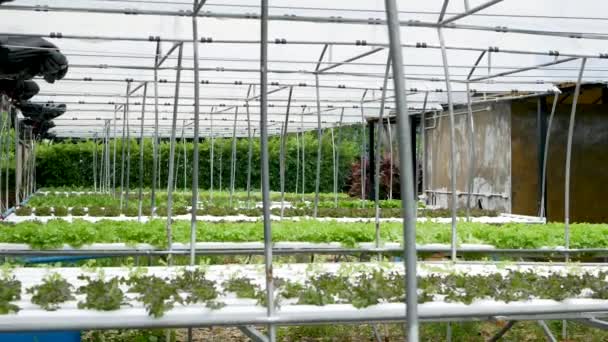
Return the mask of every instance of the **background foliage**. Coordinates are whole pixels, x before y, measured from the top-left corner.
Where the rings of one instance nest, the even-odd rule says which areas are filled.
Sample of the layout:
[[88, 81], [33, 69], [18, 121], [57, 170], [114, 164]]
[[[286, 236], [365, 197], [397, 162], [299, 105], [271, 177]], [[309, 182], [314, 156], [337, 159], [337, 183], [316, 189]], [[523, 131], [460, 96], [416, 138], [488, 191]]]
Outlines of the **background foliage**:
[[[98, 167], [100, 162], [103, 145], [100, 138], [96, 146], [92, 140], [80, 141], [44, 142], [37, 146], [37, 181], [39, 187], [61, 186], [80, 187], [93, 187], [93, 150], [97, 147]], [[338, 182], [339, 190], [343, 188], [350, 172], [351, 164], [359, 158], [360, 150], [359, 127], [344, 127], [342, 131], [341, 146], [336, 146], [340, 154]], [[214, 144], [214, 189], [228, 189], [230, 184], [230, 171], [232, 138], [216, 138]], [[316, 132], [306, 132], [304, 136], [305, 164], [305, 192], [314, 191], [318, 141]], [[326, 129], [322, 136], [322, 156], [320, 192], [333, 192], [333, 176], [332, 147], [330, 131]], [[296, 189], [296, 178], [299, 180], [298, 191], [302, 192], [301, 162], [300, 175], [296, 176], [297, 160], [297, 151], [296, 136], [290, 133], [286, 146], [286, 173], [285, 190], [293, 193]], [[248, 139], [237, 139], [236, 158], [236, 174], [235, 185], [236, 189], [245, 189], [247, 180]], [[201, 188], [206, 189], [210, 188], [210, 161], [211, 139], [202, 139], [199, 145], [199, 183]], [[280, 147], [280, 137], [269, 137], [270, 186], [272, 191], [280, 191], [279, 163]], [[130, 188], [139, 186], [139, 139], [131, 139], [130, 150]], [[152, 139], [144, 139], [144, 187], [150, 187], [152, 180], [153, 153]], [[168, 140], [163, 140], [160, 145], [160, 171], [161, 189], [167, 186], [170, 145]], [[252, 189], [260, 188], [260, 146], [258, 138], [253, 138], [252, 161]], [[176, 172], [178, 188], [184, 188], [184, 146], [180, 140], [176, 148]], [[187, 157], [186, 172], [186, 186], [190, 189], [192, 165], [192, 142], [188, 140], [185, 144]], [[120, 185], [122, 141], [118, 140], [116, 148], [116, 186]], [[110, 156], [113, 160], [114, 141], [110, 145]], [[338, 129], [334, 132], [337, 145]], [[302, 142], [300, 136], [300, 159]]]

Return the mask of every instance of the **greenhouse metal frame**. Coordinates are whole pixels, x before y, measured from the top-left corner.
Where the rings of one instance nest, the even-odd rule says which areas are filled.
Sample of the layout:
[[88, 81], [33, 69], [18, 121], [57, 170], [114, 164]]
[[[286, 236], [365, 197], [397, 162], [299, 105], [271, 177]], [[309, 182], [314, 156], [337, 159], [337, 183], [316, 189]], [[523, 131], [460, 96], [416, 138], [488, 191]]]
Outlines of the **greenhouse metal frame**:
[[[113, 15], [191, 18], [191, 38], [131, 35], [77, 34], [73, 32], [1, 32], [2, 35], [51, 38], [55, 41], [126, 42], [155, 44], [153, 65], [110, 63], [106, 64], [80, 63], [69, 65], [74, 70], [100, 70], [103, 77], [68, 77], [63, 81], [103, 88], [103, 84], [118, 84], [122, 92], [56, 91], [45, 89], [39, 94], [48, 100], [92, 108], [78, 108], [75, 112], [84, 117], [60, 118], [55, 132], [59, 137], [92, 138], [103, 143], [99, 175], [95, 174], [95, 190], [118, 193], [122, 205], [129, 200], [129, 148], [110, 151], [110, 140], [154, 137], [152, 204], [154, 209], [158, 177], [158, 145], [161, 138], [170, 138], [167, 227], [169, 240], [168, 250], [78, 250], [48, 251], [49, 254], [149, 255], [186, 253], [184, 249], [174, 250], [171, 242], [172, 196], [176, 180], [175, 161], [179, 140], [192, 139], [194, 146], [192, 165], [198, 165], [198, 144], [201, 137], [233, 137], [230, 188], [234, 192], [235, 138], [245, 137], [249, 139], [248, 192], [251, 178], [251, 140], [260, 138], [264, 234], [264, 247], [237, 251], [246, 254], [263, 254], [265, 262], [267, 310], [264, 317], [239, 321], [237, 325], [268, 324], [268, 337], [247, 328], [253, 339], [275, 341], [277, 324], [340, 322], [406, 321], [409, 341], [418, 341], [418, 320], [444, 319], [430, 310], [418, 313], [416, 299], [417, 246], [415, 242], [416, 212], [410, 115], [421, 115], [424, 124], [426, 114], [447, 110], [449, 119], [451, 145], [450, 174], [452, 203], [457, 203], [454, 130], [455, 104], [465, 104], [469, 134], [474, 131], [473, 106], [536, 96], [558, 94], [557, 82], [575, 82], [566, 153], [565, 212], [565, 250], [550, 251], [566, 255], [593, 251], [571, 249], [569, 237], [569, 197], [573, 131], [580, 88], [584, 80], [603, 81], [600, 67], [588, 63], [608, 58], [607, 53], [567, 52], [560, 44], [548, 51], [520, 49], [500, 46], [446, 45], [445, 31], [514, 34], [565, 40], [608, 41], [608, 34], [457, 23], [508, 1], [497, 0], [479, 1], [474, 7], [464, 0], [464, 10], [449, 11], [456, 1], [439, 1], [440, 7], [431, 12], [417, 11], [399, 12], [396, 0], [385, 0], [383, 10], [372, 12], [387, 19], [355, 15], [351, 17], [269, 13], [269, 0], [262, 0], [260, 6], [241, 6], [252, 13], [206, 11], [206, 1], [194, 0], [192, 5], [159, 1], [141, 2], [159, 7], [176, 6], [176, 10], [141, 8], [119, 8], [115, 5], [90, 6], [34, 5], [2, 4], [0, 10], [13, 13]], [[399, 150], [399, 169], [413, 171], [400, 173], [403, 202], [404, 247], [386, 248], [381, 246], [378, 188], [380, 143], [375, 146], [374, 175], [377, 238], [375, 246], [367, 249], [339, 249], [307, 248], [310, 253], [404, 252], [407, 297], [406, 314], [383, 315], [381, 310], [342, 318], [329, 315], [318, 319], [302, 316], [284, 317], [275, 311], [272, 257], [285, 251], [273, 248], [270, 206], [267, 136], [316, 131], [320, 138], [324, 129], [331, 129], [334, 150], [333, 130], [345, 125], [362, 124], [362, 154], [366, 149], [366, 117], [389, 122], [387, 134], [392, 135], [389, 117], [395, 117]], [[270, 38], [268, 25], [275, 22], [334, 25], [363, 25], [386, 28], [388, 41]], [[509, 317], [513, 319], [580, 319], [605, 330], [608, 324], [594, 317], [593, 312], [607, 313], [605, 309], [591, 308], [554, 310], [530, 305], [527, 309], [473, 310], [450, 318]], [[259, 39], [220, 39], [199, 34], [199, 20], [256, 21], [260, 24]], [[200, 47], [209, 45], [259, 47], [258, 67], [200, 67], [200, 61], [242, 62], [242, 57], [199, 57]], [[269, 46], [321, 47], [321, 52], [317, 59], [293, 61], [268, 59]], [[457, 248], [457, 205], [452, 205], [452, 243], [449, 249], [439, 248], [425, 251], [449, 251], [454, 263], [458, 252], [494, 253], [548, 253], [547, 249], [518, 251]], [[425, 72], [408, 73], [408, 50], [440, 51], [441, 60], [434, 64], [413, 64]], [[547, 57], [553, 59], [514, 67], [492, 65], [492, 59], [504, 55]], [[231, 250], [206, 250], [196, 248], [197, 210], [191, 210], [191, 243], [187, 252], [193, 265], [197, 254], [230, 254]], [[405, 44], [401, 36], [406, 29], [436, 30], [438, 44], [423, 42]], [[74, 57], [120, 59], [147, 59], [148, 55], [115, 53], [75, 50]], [[259, 81], [243, 78], [231, 82], [218, 77], [201, 80], [201, 72], [245, 75], [259, 72]], [[246, 96], [202, 95], [210, 87], [247, 88]], [[314, 84], [300, 81], [269, 82], [269, 75], [306, 75], [314, 77]], [[319, 143], [316, 163], [314, 213], [317, 217], [322, 147]], [[192, 170], [192, 208], [197, 208], [199, 195], [199, 169], [195, 166]], [[319, 7], [278, 6], [277, 10], [289, 9], [296, 12], [334, 12], [338, 10]], [[474, 56], [470, 65], [448, 63], [451, 51]], [[358, 53], [333, 61], [327, 55], [342, 48], [361, 48]], [[34, 192], [35, 179], [33, 164], [29, 164], [25, 198]], [[142, 214], [143, 143], [140, 145], [139, 219]], [[334, 71], [345, 66], [366, 67], [381, 67], [385, 72]], [[180, 320], [156, 322], [147, 321], [132, 326], [183, 326]], [[270, 63], [314, 66], [314, 70], [268, 68]], [[549, 72], [533, 80], [512, 78], [535, 69]], [[321, 84], [320, 78], [349, 77], [353, 83]], [[284, 138], [281, 145], [281, 192], [284, 193], [285, 143]], [[345, 98], [321, 97], [320, 90], [346, 92]], [[438, 16], [438, 20], [402, 20], [404, 12], [407, 16]], [[469, 166], [467, 211], [470, 207], [473, 169]], [[474, 76], [485, 58], [487, 62], [487, 76]], [[379, 83], [371, 87], [355, 84], [358, 78]], [[334, 189], [337, 194], [337, 158], [334, 151]], [[545, 178], [549, 140], [547, 132], [543, 173]], [[30, 252], [4, 249], [0, 254], [16, 255]], [[359, 61], [371, 56], [387, 62], [365, 63]], [[159, 85], [173, 87], [173, 93], [160, 94]], [[192, 85], [192, 96], [180, 93], [184, 85]], [[121, 175], [109, 172], [117, 163], [118, 153]], [[187, 326], [210, 324], [189, 318]], [[406, 80], [418, 83], [421, 87], [406, 88]], [[385, 132], [382, 123], [378, 129], [378, 143]], [[172, 43], [170, 49], [162, 54], [162, 43]], [[147, 106], [153, 107], [154, 119], [147, 117]], [[572, 20], [603, 20], [599, 18], [571, 17]], [[429, 76], [428, 68], [439, 68], [441, 72]], [[139, 105], [142, 113], [134, 119], [131, 115]], [[182, 79], [184, 72], [192, 72], [193, 80]], [[193, 56], [183, 56], [191, 44]], [[310, 97], [300, 97], [299, 90], [309, 92]], [[483, 98], [472, 99], [473, 93], [483, 93]], [[192, 61], [192, 68], [183, 65], [185, 60]], [[464, 74], [454, 73], [453, 68], [464, 70]], [[549, 123], [555, 112], [556, 95]], [[107, 115], [90, 117], [87, 112]], [[297, 248], [287, 253], [301, 253], [302, 249]], [[584, 71], [591, 71], [594, 75], [584, 76]], [[366, 194], [364, 181], [361, 193]], [[553, 75], [554, 70], [565, 75]]]

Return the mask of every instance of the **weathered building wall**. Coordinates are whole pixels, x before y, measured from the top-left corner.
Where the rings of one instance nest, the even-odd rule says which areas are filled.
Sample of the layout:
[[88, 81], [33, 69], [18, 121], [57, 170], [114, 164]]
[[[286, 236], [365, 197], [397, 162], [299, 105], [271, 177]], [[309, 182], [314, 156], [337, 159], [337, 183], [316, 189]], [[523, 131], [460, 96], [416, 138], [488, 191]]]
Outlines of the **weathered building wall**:
[[[572, 158], [571, 162], [570, 217], [570, 222], [608, 222], [608, 203], [605, 198], [608, 193], [608, 105], [595, 105], [579, 104], [577, 108], [576, 121], [573, 139]], [[547, 186], [547, 209], [548, 219], [552, 221], [564, 221], [564, 197], [565, 165], [567, 136], [571, 105], [560, 105], [557, 110], [551, 131], [548, 165]]]
[[512, 168], [511, 172], [512, 180], [512, 213], [522, 215], [529, 215], [534, 216], [539, 214], [538, 210], [539, 206], [539, 188], [538, 165], [539, 161], [538, 150], [538, 126], [537, 122], [538, 100], [536, 98], [526, 101], [516, 101], [512, 103], [511, 112], [511, 132], [512, 144], [511, 149]]
[[[608, 222], [608, 204], [603, 200], [608, 192], [608, 105], [598, 104], [578, 104], [573, 141], [571, 167], [570, 222]], [[525, 102], [514, 102], [512, 108], [512, 176], [513, 214], [538, 215], [539, 202], [538, 149], [536, 113], [537, 109], [536, 100]], [[567, 101], [558, 106], [551, 130], [547, 168], [547, 216], [549, 221], [564, 221], [565, 164], [568, 128], [572, 105]], [[553, 98], [548, 98], [549, 111]]]
[[[511, 131], [510, 127], [511, 117], [510, 103], [497, 103], [490, 106], [474, 107], [474, 126], [475, 130], [474, 143], [476, 155], [476, 162], [474, 168], [473, 197], [473, 206], [505, 212], [511, 212]], [[445, 207], [449, 206], [451, 197], [450, 186], [450, 130], [448, 113], [444, 111], [436, 121], [436, 127], [432, 129], [434, 121], [429, 113], [426, 122], [427, 129], [425, 138], [427, 179], [426, 186], [429, 203]], [[466, 107], [459, 107], [454, 111], [459, 115], [455, 115], [455, 136], [456, 152], [455, 161], [457, 174], [456, 183], [458, 198], [458, 206], [462, 208], [466, 205], [466, 195], [468, 179], [469, 151], [469, 143], [467, 125]]]

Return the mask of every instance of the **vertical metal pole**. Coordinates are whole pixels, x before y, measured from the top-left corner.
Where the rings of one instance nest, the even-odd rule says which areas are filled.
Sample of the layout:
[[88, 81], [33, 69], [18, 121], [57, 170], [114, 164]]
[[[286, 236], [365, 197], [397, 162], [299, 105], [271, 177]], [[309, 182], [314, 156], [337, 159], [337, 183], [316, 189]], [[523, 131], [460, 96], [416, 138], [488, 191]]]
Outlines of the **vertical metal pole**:
[[139, 183], [138, 206], [138, 221], [141, 221], [143, 205], [143, 194], [144, 162], [144, 125], [147, 95], [147, 83], [144, 84], [143, 94], [142, 111], [141, 110], [140, 124], [139, 161]]
[[295, 133], [296, 147], [296, 170], [295, 189], [295, 194], [299, 193], [298, 192], [299, 182], [299, 176], [300, 158], [300, 154], [299, 137], [299, 133], [297, 129]]
[[474, 142], [475, 138], [474, 121], [473, 113], [472, 108], [472, 103], [469, 86], [469, 82], [466, 83], [467, 103], [468, 117], [467, 115], [469, 142], [469, 156], [468, 179], [467, 183], [468, 187], [467, 195], [466, 216], [467, 221], [470, 221], [471, 199], [473, 191], [475, 171], [476, 157], [475, 146]]
[[[267, 317], [273, 317], [275, 312], [274, 297], [273, 271], [272, 262], [273, 255], [272, 246], [272, 231], [270, 217], [269, 170], [267, 114], [268, 114], [268, 97], [267, 60], [268, 48], [267, 44], [268, 40], [268, 0], [261, 0], [261, 33], [260, 56], [260, 83], [261, 87], [260, 106], [260, 129], [262, 188], [262, 194], [264, 225], [264, 254], [266, 281]], [[276, 341], [276, 327], [271, 324], [268, 327], [268, 336], [270, 342]]]
[[159, 191], [163, 186], [164, 188], [164, 184], [162, 181], [162, 176], [161, 178], [162, 172], [161, 173], [162, 159], [162, 147], [163, 143], [161, 134], [160, 136], [159, 134], [158, 142], [159, 140], [159, 149], [157, 169], [157, 175], [158, 187]]
[[107, 123], [108, 122], [104, 121], [103, 136], [101, 140], [102, 144], [101, 155], [100, 159], [99, 182], [99, 190], [102, 194], [105, 190], [105, 163], [106, 141], [106, 127]]
[[542, 169], [541, 194], [541, 200], [539, 218], [545, 217], [545, 201], [546, 185], [547, 163], [549, 149], [550, 143], [551, 130], [554, 116], [559, 99], [559, 93], [555, 91], [554, 98], [551, 113], [548, 120], [544, 150], [543, 164]]
[[[420, 180], [419, 177], [419, 164], [423, 157], [423, 148], [420, 149], [420, 154], [418, 154], [418, 150], [417, 149], [416, 156], [417, 154], [415, 169], [415, 186], [416, 200], [418, 200], [418, 185]], [[429, 91], [425, 92], [425, 96], [423, 104], [422, 113], [427, 112], [426, 111], [428, 100], [428, 92]], [[421, 133], [421, 141], [423, 137], [424, 137], [422, 131]], [[421, 127], [423, 127], [421, 122]], [[422, 142], [423, 146], [424, 142]]]
[[302, 199], [304, 202], [305, 192], [305, 171], [306, 167], [305, 160], [305, 146], [306, 142], [305, 138], [304, 121], [304, 114], [305, 108], [303, 108], [303, 110], [301, 118], [302, 140]]
[[110, 120], [107, 120], [106, 135], [106, 180], [105, 178], [106, 184], [106, 192], [108, 192], [109, 194], [110, 182], [110, 124], [111, 126]]
[[[125, 169], [125, 162], [126, 146], [125, 141], [126, 127], [128, 107], [126, 103], [123, 106], [123, 119], [122, 128], [121, 151], [122, 149], [121, 158], [121, 171], [120, 194], [120, 211], [122, 212], [123, 208], [124, 196], [124, 191]], [[131, 82], [127, 82], [126, 101], [128, 102], [129, 95]]]
[[[247, 184], [247, 209], [250, 209], [251, 205], [251, 176], [253, 145], [251, 126], [251, 122], [249, 104], [250, 103], [246, 102], [247, 123], [248, 141], [248, 149]], [[248, 99], [249, 97], [249, 90], [248, 92]]]
[[334, 126], [330, 127], [330, 132], [332, 148], [332, 160], [333, 182], [333, 189], [335, 201], [337, 202], [338, 195], [337, 186], [337, 174], [336, 153], [336, 147], [335, 143]]
[[[177, 157], [177, 158], [174, 181], [174, 190], [176, 193], [179, 177], [180, 163], [182, 158], [182, 154], [178, 151], [177, 153], [176, 151]], [[184, 145], [183, 144], [184, 140], [184, 131], [185, 127], [182, 123], [182, 128], [180, 138], [180, 144]], [[176, 139], [176, 149], [178, 144]], [[184, 171], [185, 169], [185, 162], [184, 164]], [[184, 120], [181, 121], [184, 122]]]
[[[15, 154], [16, 166], [15, 171], [16, 169], [15, 175], [16, 179], [15, 180], [15, 204], [16, 206], [20, 205], [20, 201], [21, 181], [20, 177], [17, 176], [17, 170], [21, 169], [22, 160], [21, 159], [22, 154], [19, 147], [20, 131], [20, 122], [18, 116], [15, 119]], [[0, 97], [4, 102], [4, 99], [1, 95]], [[3, 106], [3, 102], [1, 105], [0, 106]]]
[[317, 155], [316, 176], [315, 181], [315, 197], [314, 202], [313, 217], [317, 219], [318, 211], [319, 195], [321, 166], [322, 156], [322, 142], [323, 138], [321, 122], [321, 108], [320, 99], [319, 80], [319, 76], [317, 72], [315, 75], [316, 101], [317, 111], [317, 138], [318, 142]]
[[419, 340], [418, 331], [417, 290], [416, 267], [417, 258], [416, 253], [416, 219], [415, 215], [416, 205], [413, 195], [414, 193], [412, 172], [413, 172], [410, 122], [408, 112], [400, 32], [399, 13], [395, 0], [385, 0], [390, 47], [390, 51], [393, 69], [394, 90], [397, 108], [397, 119], [399, 142], [401, 181], [402, 207], [403, 213], [405, 265], [406, 275], [407, 328], [408, 332], [407, 337], [410, 342]]
[[[376, 148], [374, 164], [375, 168], [374, 177], [374, 182], [375, 190], [374, 188], [375, 212], [375, 231], [376, 247], [379, 248], [381, 244], [380, 227], [380, 208], [379, 204], [380, 196], [380, 165], [381, 157], [380, 159], [382, 139], [382, 133], [384, 125], [384, 115], [388, 80], [391, 68], [391, 54], [389, 53], [387, 60], [382, 90], [379, 115], [378, 124], [378, 131]], [[390, 125], [390, 116], [388, 121]]]
[[342, 128], [344, 113], [344, 107], [342, 107], [338, 126], [338, 135], [336, 153], [336, 162], [335, 160], [336, 167], [334, 171], [335, 187], [334, 192], [335, 190], [334, 201], [334, 205], [337, 209], [338, 205], [337, 182], [338, 177], [339, 179], [340, 159], [340, 150], [342, 138]]
[[[179, 48], [177, 66], [175, 91], [174, 100], [172, 124], [170, 145], [169, 168], [168, 172], [167, 191], [168, 191], [167, 198], [167, 213], [166, 230], [167, 234], [168, 250], [172, 252], [172, 218], [173, 184], [176, 140], [176, 130], [179, 100], [183, 50], [183, 44], [180, 44]], [[170, 264], [171, 260], [171, 254], [168, 257]]]
[[[0, 94], [1, 101], [0, 104], [0, 118], [1, 122], [0, 135], [0, 184], [2, 184], [3, 176], [2, 178], [4, 165], [6, 163], [5, 144], [7, 144], [6, 139], [6, 131], [10, 131], [10, 124], [7, 128], [8, 121], [10, 116], [9, 110], [9, 106], [5, 106], [5, 99], [4, 95]], [[0, 191], [0, 208], [3, 211], [8, 208], [8, 197], [3, 200], [2, 197], [2, 191]], [[8, 179], [8, 172], [6, 176]], [[6, 109], [6, 113], [4, 112]]]
[[[0, 94], [0, 119], [1, 123], [0, 138], [0, 185], [2, 182], [2, 170], [5, 164], [7, 165], [7, 171], [5, 176], [8, 181], [9, 176], [8, 171], [10, 145], [10, 125], [9, 121], [11, 116], [11, 108], [8, 98], [6, 100], [4, 95]], [[5, 209], [8, 209], [10, 205], [8, 195], [7, 195], [5, 199], [6, 203], [1, 199], [1, 192], [0, 194], [0, 208], [4, 208], [4, 204], [6, 204]], [[8, 194], [8, 184], [5, 189]], [[17, 173], [17, 169], [15, 169], [15, 174]]]
[[159, 185], [158, 180], [160, 176], [159, 169], [159, 156], [160, 152], [159, 139], [159, 106], [158, 95], [158, 62], [161, 57], [160, 42], [157, 42], [155, 55], [154, 80], [154, 126], [153, 149], [152, 183], [151, 186], [151, 216], [154, 216], [156, 209], [156, 189]]
[[361, 166], [360, 170], [361, 194], [361, 203], [363, 207], [365, 207], [366, 191], [366, 184], [367, 180], [366, 171], [366, 157], [365, 159], [366, 151], [366, 122], [364, 114], [364, 100], [367, 94], [368, 90], [366, 89], [363, 93], [360, 103], [361, 117], [361, 131], [362, 137], [360, 161]]
[[393, 163], [394, 161], [393, 157], [394, 155], [393, 146], [392, 129], [392, 125], [390, 121], [387, 124], [388, 139], [389, 151], [390, 156], [389, 157], [389, 192], [388, 196], [389, 200], [393, 200], [393, 179], [394, 173], [393, 169], [394, 169]]
[[290, 111], [293, 89], [293, 87], [290, 87], [288, 98], [285, 121], [283, 129], [283, 133], [281, 138], [280, 157], [280, 176], [281, 198], [281, 207], [280, 216], [283, 220], [284, 212], [285, 190], [285, 162], [286, 148], [286, 144], [288, 137], [288, 127]]
[[444, 72], [446, 83], [448, 102], [450, 129], [450, 156], [451, 206], [451, 259], [454, 263], [457, 258], [456, 250], [457, 244], [457, 208], [456, 177], [456, 161], [455, 154], [456, 156], [455, 135], [455, 120], [450, 77], [449, 66], [447, 58], [447, 51], [445, 45], [442, 29], [438, 27], [438, 35], [441, 48]]
[[[487, 76], [490, 76], [492, 72], [492, 52], [490, 51], [488, 51], [487, 56]], [[483, 99], [486, 100], [487, 98], [487, 92], [484, 92], [483, 95]]]
[[180, 169], [180, 165], [182, 156], [179, 149], [179, 144], [181, 144], [181, 136], [180, 134], [180, 139], [179, 141], [176, 135], [176, 146], [177, 152], [176, 150], [176, 155], [177, 161], [176, 159], [175, 165], [174, 178], [172, 186], [173, 186], [173, 191], [176, 192], [177, 190], [177, 184], [179, 179]]
[[[565, 207], [564, 205], [565, 237], [565, 248], [570, 249], [570, 187], [571, 165], [572, 146], [578, 99], [580, 94], [581, 84], [587, 59], [583, 57], [581, 64], [573, 98], [572, 106], [569, 124], [566, 155], [565, 176], [565, 195], [564, 199]], [[566, 261], [569, 261], [569, 254], [565, 254]]]
[[[200, 108], [199, 109], [200, 101], [199, 58], [198, 31], [198, 21], [196, 16], [192, 16], [193, 32], [193, 52], [194, 84], [194, 119], [193, 146], [192, 191], [191, 229], [190, 244], [190, 265], [194, 265], [196, 258], [197, 212], [199, 195], [199, 152]], [[194, 9], [196, 9], [199, 1], [195, 0], [194, 3]]]
[[94, 134], [93, 145], [93, 172], [94, 188], [94, 192], [97, 192], [97, 133]]
[[[33, 156], [32, 163], [32, 193], [36, 192], [37, 191], [36, 180], [36, 159], [37, 161], [36, 155], [36, 151], [37, 147], [35, 139], [32, 139], [32, 158]], [[8, 178], [7, 181], [6, 187], [8, 190]], [[9, 141], [10, 143], [10, 138]]]
[[126, 113], [126, 126], [127, 130], [126, 134], [127, 140], [127, 145], [126, 150], [127, 148], [126, 170], [125, 191], [126, 192], [125, 197], [125, 208], [128, 209], [129, 200], [130, 192], [130, 178], [131, 160], [131, 156], [130, 151], [131, 153], [130, 124], [130, 107], [129, 105], [130, 95], [128, 92], [126, 99], [125, 107]]
[[209, 188], [210, 204], [214, 203], [213, 202], [214, 180], [214, 149], [215, 141], [213, 127], [213, 118], [214, 108], [212, 108], [210, 114], [210, 140], [211, 138], [210, 144], [211, 142], [210, 151], [210, 190]]
[[220, 193], [222, 190], [222, 185], [223, 165], [223, 160], [222, 162], [224, 143], [224, 138], [222, 135], [220, 138], [220, 145], [219, 164], [219, 185], [218, 189]]
[[236, 132], [238, 116], [238, 106], [236, 106], [235, 111], [232, 137], [231, 164], [230, 185], [229, 204], [232, 209], [233, 205], [233, 198], [235, 187], [235, 183], [236, 161], [236, 151], [237, 141]]
[[187, 167], [188, 163], [187, 154], [187, 143], [185, 135], [185, 130], [186, 120], [183, 120], [182, 133], [183, 138], [182, 141], [183, 150], [184, 154], [183, 158], [184, 162], [184, 192], [188, 191], [187, 190]]
[[427, 164], [426, 160], [427, 156], [426, 149], [426, 109], [421, 114], [421, 123], [420, 128], [421, 126], [420, 138], [421, 142], [420, 144], [421, 148], [421, 152], [422, 174], [422, 194], [426, 196], [426, 191], [427, 187], [426, 183], [427, 171]]
[[117, 133], [118, 107], [119, 106], [115, 105], [114, 112], [114, 120], [113, 135], [114, 139], [113, 154], [112, 180], [112, 192], [114, 197], [116, 197], [116, 165], [117, 159], [116, 161], [117, 155]]

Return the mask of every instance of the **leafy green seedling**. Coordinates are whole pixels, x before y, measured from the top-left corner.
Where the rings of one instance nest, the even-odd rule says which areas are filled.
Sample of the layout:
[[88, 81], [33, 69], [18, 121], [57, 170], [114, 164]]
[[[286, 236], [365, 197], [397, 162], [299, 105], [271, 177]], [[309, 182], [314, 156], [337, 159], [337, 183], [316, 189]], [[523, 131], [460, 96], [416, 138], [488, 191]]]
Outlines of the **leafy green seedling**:
[[28, 289], [27, 292], [33, 295], [31, 299], [32, 303], [36, 304], [48, 311], [54, 311], [58, 309], [59, 305], [69, 300], [73, 300], [72, 289], [74, 288], [68, 282], [57, 273], [54, 273], [44, 278], [42, 284], [36, 285]]

